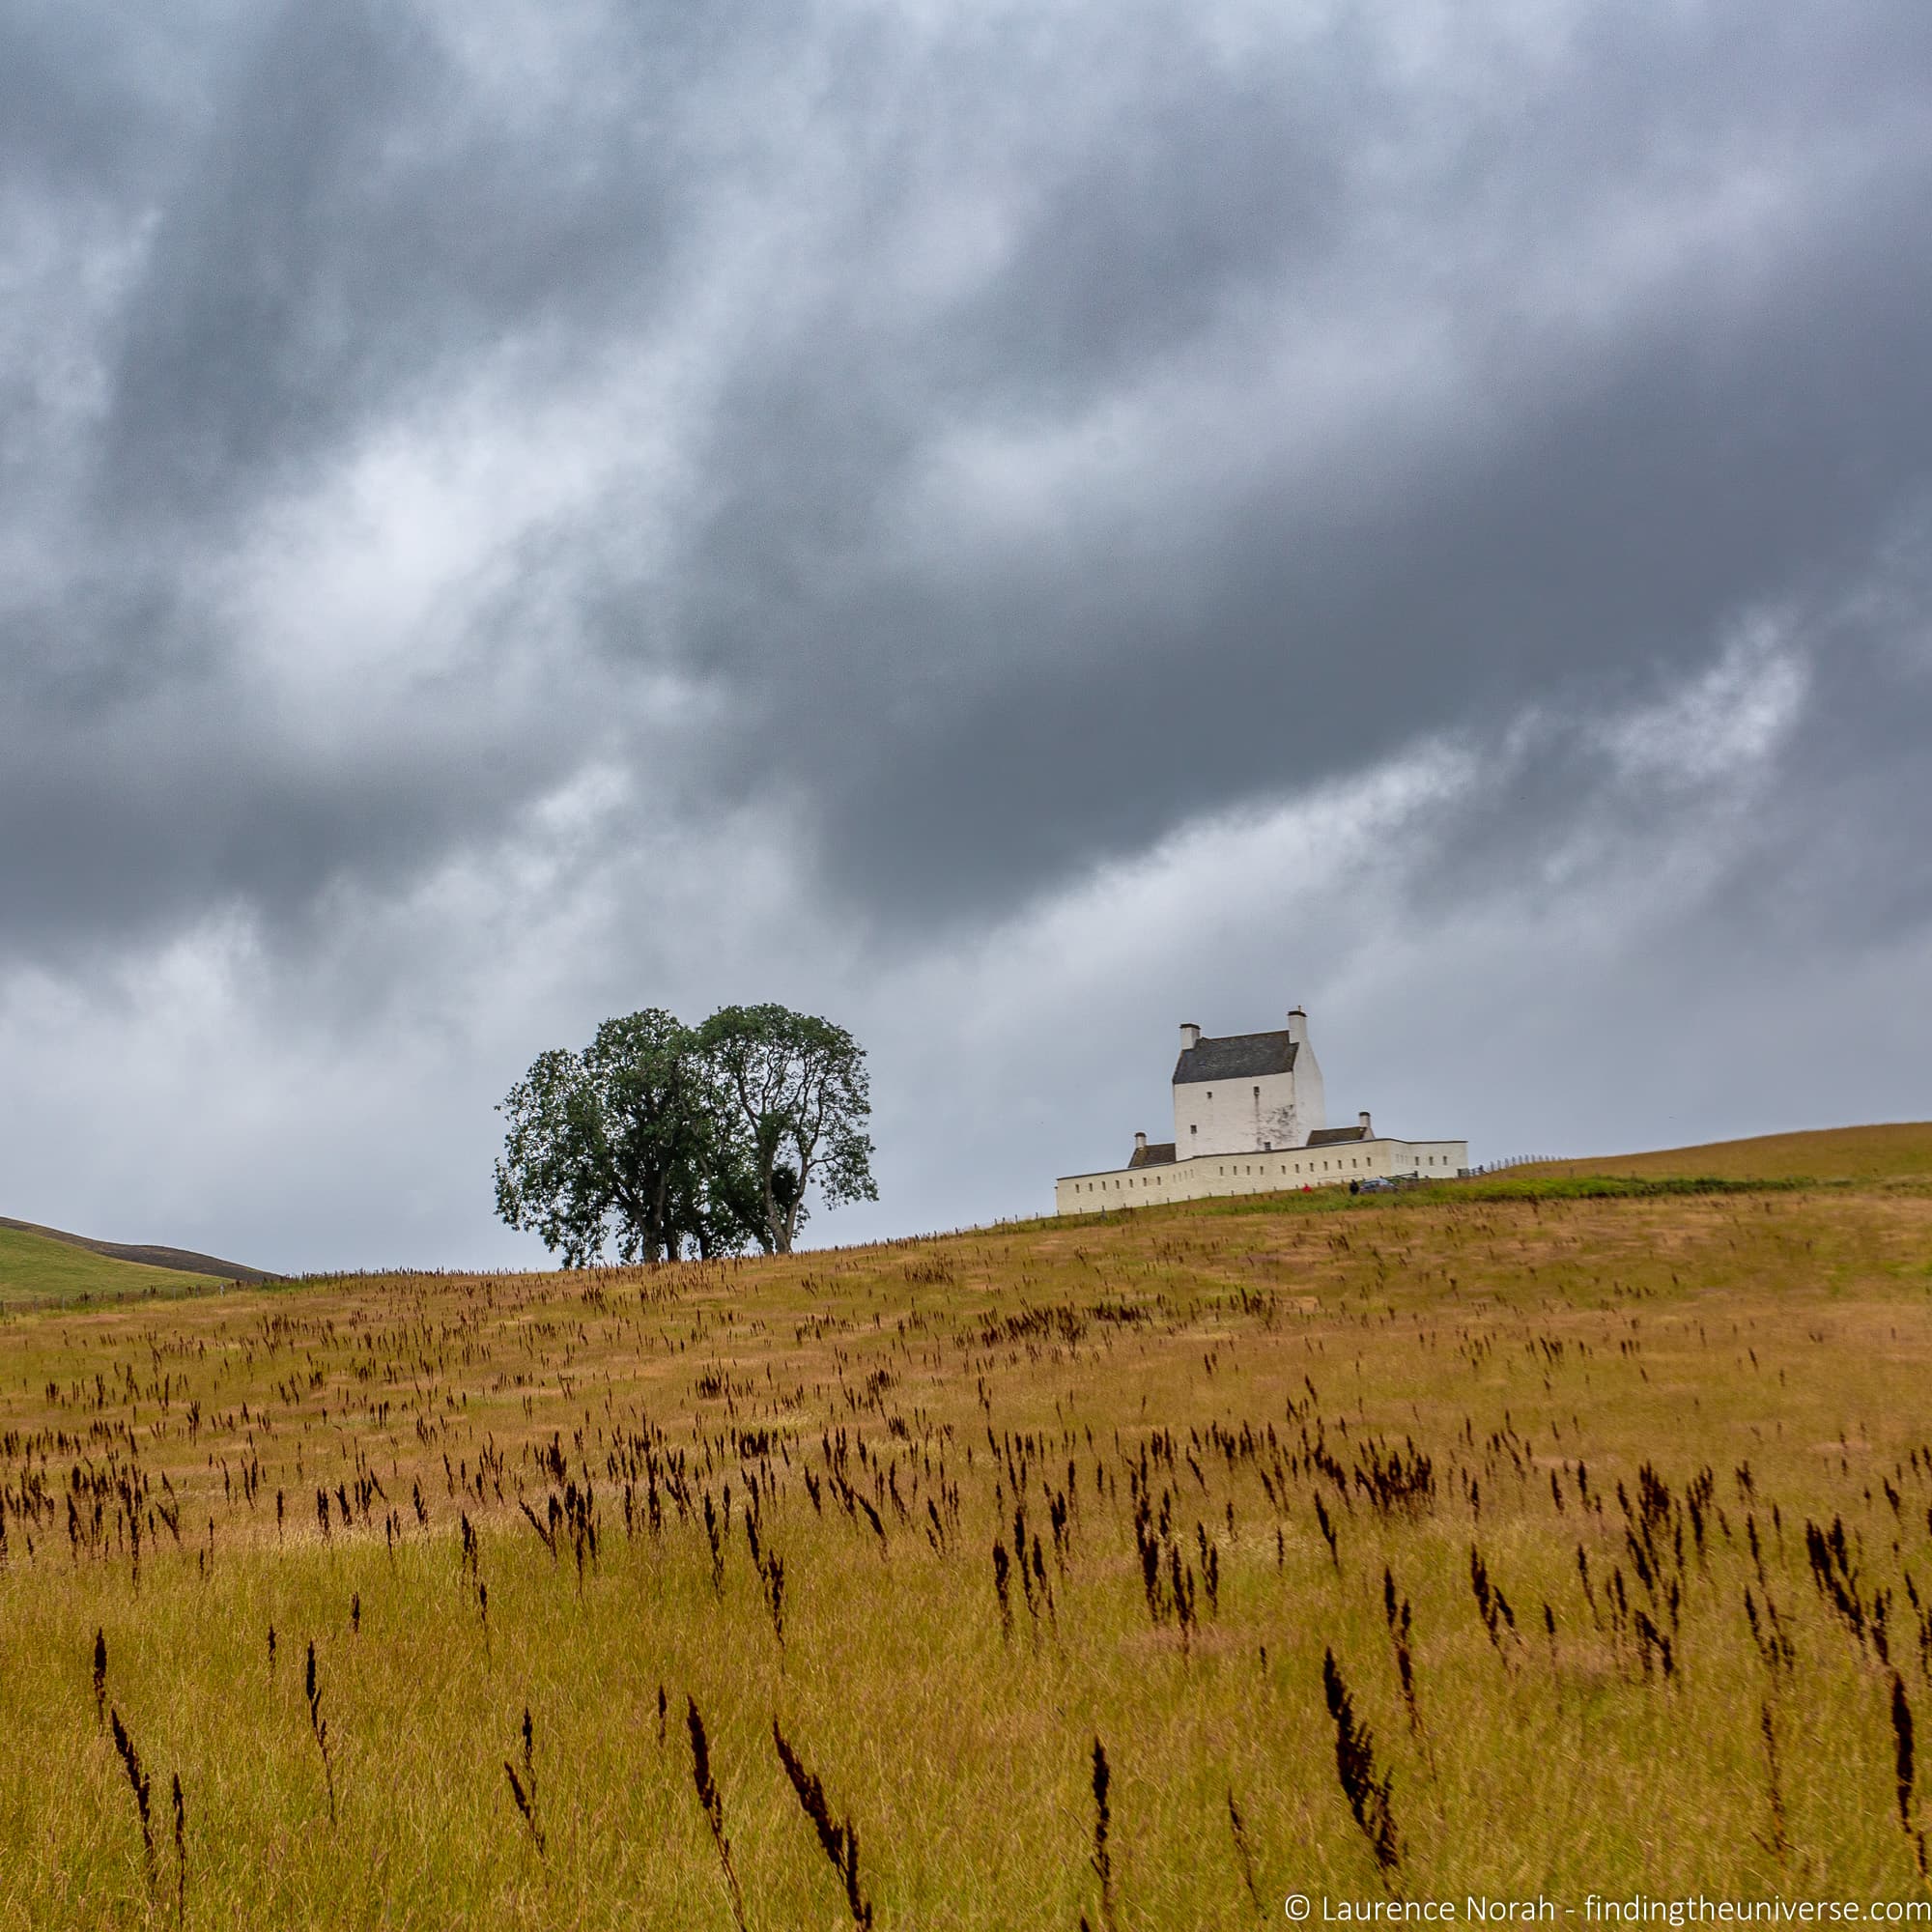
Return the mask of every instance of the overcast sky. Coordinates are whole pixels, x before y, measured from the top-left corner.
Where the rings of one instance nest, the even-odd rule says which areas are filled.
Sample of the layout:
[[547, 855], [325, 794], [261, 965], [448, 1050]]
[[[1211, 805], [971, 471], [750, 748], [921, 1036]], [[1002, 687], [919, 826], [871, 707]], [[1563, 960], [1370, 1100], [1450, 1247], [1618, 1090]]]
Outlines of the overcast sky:
[[934, 1228], [1048, 1208], [1054, 1175], [1117, 1163], [1137, 1127], [1165, 1138], [1177, 1023], [1258, 1031], [1305, 1003], [1334, 1118], [1470, 1140], [1475, 1157], [1600, 1151], [1932, 1113], [1932, 12], [1922, 0], [1474, 0], [661, 5], [570, 0], [119, 6], [0, 0], [0, 1212], [284, 1267], [540, 1262], [491, 1215], [497, 1100], [533, 1057], [630, 1009], [772, 998], [841, 1020], [870, 1048], [881, 1203], [815, 1220], [818, 1240]]

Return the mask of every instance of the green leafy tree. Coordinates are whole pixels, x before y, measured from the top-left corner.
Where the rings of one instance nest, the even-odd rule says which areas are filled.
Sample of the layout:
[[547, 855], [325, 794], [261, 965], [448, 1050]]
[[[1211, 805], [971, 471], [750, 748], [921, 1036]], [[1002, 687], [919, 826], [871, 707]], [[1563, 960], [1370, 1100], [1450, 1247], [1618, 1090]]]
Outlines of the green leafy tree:
[[[701, 1259], [741, 1252], [759, 1241], [762, 1225], [758, 1210], [758, 1194], [745, 1135], [735, 1130], [734, 1117], [722, 1091], [706, 1078], [697, 1157], [681, 1164], [673, 1179], [670, 1219], [676, 1236], [690, 1242]], [[669, 1252], [678, 1253], [675, 1239]]]
[[871, 1110], [864, 1051], [847, 1031], [823, 1019], [769, 1004], [721, 1009], [698, 1031], [702, 1055], [727, 1096], [732, 1110], [731, 1136], [748, 1162], [755, 1237], [767, 1252], [789, 1253], [808, 1213], [806, 1194], [813, 1185], [828, 1208], [878, 1197], [870, 1167], [872, 1145], [865, 1125]]
[[750, 1200], [743, 1151], [732, 1156], [739, 1172], [722, 1194], [718, 1179], [731, 1172], [718, 1142], [729, 1117], [694, 1031], [661, 1009], [605, 1021], [582, 1053], [557, 1049], [542, 1054], [498, 1108], [508, 1122], [503, 1157], [496, 1165], [497, 1214], [513, 1228], [536, 1232], [568, 1267], [595, 1263], [609, 1240], [624, 1262], [675, 1259], [689, 1236], [703, 1254], [743, 1247], [750, 1231], [730, 1202]]

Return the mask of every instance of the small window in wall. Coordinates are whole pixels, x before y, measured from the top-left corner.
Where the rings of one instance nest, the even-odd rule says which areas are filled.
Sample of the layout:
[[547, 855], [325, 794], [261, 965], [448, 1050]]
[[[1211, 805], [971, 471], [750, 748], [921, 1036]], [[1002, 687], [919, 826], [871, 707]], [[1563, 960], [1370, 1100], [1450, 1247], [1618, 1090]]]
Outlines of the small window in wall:
[[1258, 1085], [1253, 1088], [1253, 1095], [1258, 1101], [1261, 1096], [1261, 1090]]
[[1264, 1139], [1264, 1151], [1272, 1151], [1272, 1142]]
[[1198, 1131], [1197, 1125], [1189, 1124], [1189, 1131], [1190, 1137], [1193, 1137]]
[[1208, 1090], [1206, 1095], [1208, 1101], [1211, 1102], [1213, 1097], [1211, 1090]]

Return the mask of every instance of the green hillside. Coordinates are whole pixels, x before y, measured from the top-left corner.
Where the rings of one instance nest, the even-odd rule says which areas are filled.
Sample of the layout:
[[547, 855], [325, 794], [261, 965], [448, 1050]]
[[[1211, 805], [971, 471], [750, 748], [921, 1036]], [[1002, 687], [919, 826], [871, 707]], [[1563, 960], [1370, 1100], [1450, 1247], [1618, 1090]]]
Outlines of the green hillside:
[[215, 1277], [121, 1260], [40, 1235], [0, 1227], [0, 1308], [125, 1300], [145, 1295], [176, 1296], [224, 1285]]

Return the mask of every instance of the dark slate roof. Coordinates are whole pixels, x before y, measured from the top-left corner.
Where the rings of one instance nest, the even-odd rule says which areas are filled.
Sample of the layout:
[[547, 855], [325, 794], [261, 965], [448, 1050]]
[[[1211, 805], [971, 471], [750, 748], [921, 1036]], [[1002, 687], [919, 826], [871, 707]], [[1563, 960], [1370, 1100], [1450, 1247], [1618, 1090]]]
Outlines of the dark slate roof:
[[1221, 1080], [1236, 1080], [1291, 1071], [1294, 1064], [1296, 1045], [1286, 1029], [1281, 1031], [1215, 1037], [1202, 1037], [1197, 1045], [1180, 1053], [1174, 1071], [1172, 1085], [1191, 1084]]
[[1310, 1134], [1307, 1145], [1311, 1147], [1321, 1147], [1367, 1140], [1372, 1136], [1359, 1125], [1318, 1130]]
[[1131, 1155], [1127, 1164], [1130, 1169], [1175, 1162], [1177, 1151], [1175, 1143], [1160, 1144], [1150, 1144], [1144, 1148], [1136, 1147]]

